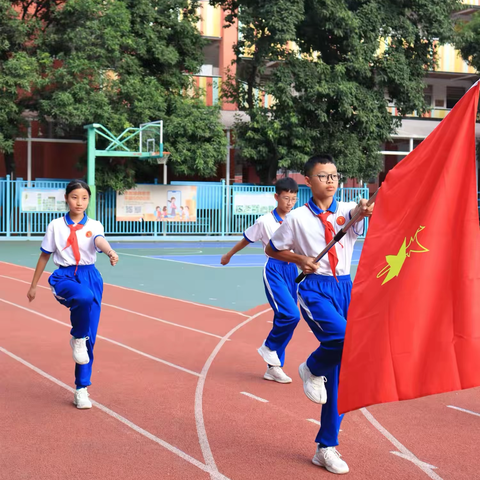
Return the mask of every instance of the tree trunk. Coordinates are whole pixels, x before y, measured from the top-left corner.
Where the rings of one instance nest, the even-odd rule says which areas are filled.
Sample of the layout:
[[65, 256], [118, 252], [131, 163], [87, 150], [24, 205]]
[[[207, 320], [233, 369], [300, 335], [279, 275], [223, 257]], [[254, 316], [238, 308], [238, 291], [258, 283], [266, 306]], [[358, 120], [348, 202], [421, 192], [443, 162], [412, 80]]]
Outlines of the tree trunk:
[[268, 180], [269, 184], [273, 184], [276, 181], [278, 168], [278, 158], [276, 155], [272, 160], [269, 166], [268, 173]]
[[271, 160], [267, 169], [256, 170], [259, 176], [261, 181], [263, 185], [272, 185], [276, 181], [278, 166], [278, 157], [275, 155]]
[[12, 153], [4, 153], [4, 159], [6, 174], [11, 176], [13, 178], [15, 174], [15, 165], [14, 154]]
[[254, 93], [253, 94], [256, 77], [257, 68], [253, 67], [251, 72], [250, 73], [248, 82], [247, 87], [247, 97], [248, 111], [250, 115], [253, 110], [254, 110], [256, 106], [255, 104]]

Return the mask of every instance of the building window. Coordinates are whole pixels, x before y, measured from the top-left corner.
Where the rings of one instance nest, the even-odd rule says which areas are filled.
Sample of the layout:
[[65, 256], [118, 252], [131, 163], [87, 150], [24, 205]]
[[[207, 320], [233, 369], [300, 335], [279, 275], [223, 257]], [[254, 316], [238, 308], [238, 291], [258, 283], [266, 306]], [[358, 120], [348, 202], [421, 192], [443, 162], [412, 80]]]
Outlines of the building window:
[[427, 107], [431, 107], [432, 105], [433, 92], [433, 88], [432, 85], [427, 85], [424, 90], [424, 99], [427, 106]]
[[465, 88], [463, 87], [447, 87], [447, 103], [446, 107], [449, 109], [453, 108], [455, 105], [461, 98], [465, 93]]
[[220, 73], [219, 69], [220, 53], [220, 41], [211, 40], [208, 45], [203, 48], [204, 62], [198, 75], [209, 76], [218, 76]]

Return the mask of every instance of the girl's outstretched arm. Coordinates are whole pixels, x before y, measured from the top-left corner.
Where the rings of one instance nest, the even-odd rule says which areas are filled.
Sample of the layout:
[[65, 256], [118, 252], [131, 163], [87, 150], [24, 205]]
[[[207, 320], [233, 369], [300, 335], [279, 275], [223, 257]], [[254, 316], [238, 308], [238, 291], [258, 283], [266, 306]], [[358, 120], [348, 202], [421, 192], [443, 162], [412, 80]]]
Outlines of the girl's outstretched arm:
[[32, 282], [29, 290], [27, 296], [30, 302], [31, 302], [35, 299], [36, 293], [37, 284], [41, 277], [49, 260], [51, 254], [48, 254], [42, 251], [39, 258], [34, 274]]
[[112, 248], [107, 240], [102, 236], [98, 236], [95, 240], [95, 244], [97, 248], [107, 255], [109, 257], [111, 265], [115, 266], [119, 259], [118, 255]]

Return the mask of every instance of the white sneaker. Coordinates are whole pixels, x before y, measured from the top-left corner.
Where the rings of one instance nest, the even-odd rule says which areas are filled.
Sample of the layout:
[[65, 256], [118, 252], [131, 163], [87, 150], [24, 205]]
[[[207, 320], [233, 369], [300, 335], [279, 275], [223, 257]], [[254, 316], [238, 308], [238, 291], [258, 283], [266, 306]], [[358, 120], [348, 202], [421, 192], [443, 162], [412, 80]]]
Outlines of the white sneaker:
[[326, 389], [324, 383], [328, 380], [323, 376], [316, 376], [312, 374], [307, 365], [305, 361], [299, 367], [299, 374], [303, 381], [305, 395], [313, 402], [320, 404], [325, 404], [327, 401], [327, 394]]
[[88, 364], [90, 359], [88, 353], [86, 345], [86, 341], [89, 337], [79, 338], [71, 337], [70, 344], [73, 351], [73, 358], [76, 363], [81, 365]]
[[92, 404], [88, 397], [89, 397], [89, 394], [86, 387], [79, 389], [75, 390], [74, 399], [73, 403], [75, 404], [78, 409], [88, 409], [92, 408]]
[[342, 460], [340, 454], [335, 447], [331, 447], [321, 448], [318, 444], [317, 450], [312, 460], [312, 463], [318, 466], [326, 468], [329, 472], [337, 474], [344, 474], [349, 472], [349, 468], [346, 462]]
[[280, 367], [281, 363], [279, 358], [276, 352], [271, 350], [266, 346], [264, 341], [261, 347], [257, 350], [260, 355], [264, 360], [266, 363], [272, 366], [276, 366]]
[[278, 382], [279, 383], [284, 383], [284, 384], [293, 382], [292, 381], [292, 379], [284, 373], [281, 367], [273, 366], [275, 367], [268, 367], [266, 372], [264, 375], [264, 379]]

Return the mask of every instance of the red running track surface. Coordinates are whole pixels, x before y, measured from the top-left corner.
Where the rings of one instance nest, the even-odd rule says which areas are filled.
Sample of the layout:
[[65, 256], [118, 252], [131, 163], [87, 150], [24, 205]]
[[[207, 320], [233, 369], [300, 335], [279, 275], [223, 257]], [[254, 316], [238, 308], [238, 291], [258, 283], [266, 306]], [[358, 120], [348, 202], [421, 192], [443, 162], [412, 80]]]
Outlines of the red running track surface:
[[[0, 262], [0, 422], [2, 429], [0, 440], [0, 479], [48, 480], [76, 477], [87, 479], [197, 479], [219, 478], [242, 479], [306, 479], [333, 478], [331, 474], [311, 464], [318, 425], [309, 420], [319, 420], [320, 408], [305, 397], [296, 368], [318, 344], [305, 322], [300, 323], [288, 348], [285, 370], [293, 379], [293, 384], [282, 385], [262, 380], [265, 364], [256, 352], [271, 327], [272, 311], [265, 305], [241, 314], [109, 285], [105, 286], [104, 303], [96, 348], [91, 399], [98, 403], [90, 410], [77, 410], [72, 404], [73, 362], [69, 345], [69, 312], [54, 300], [44, 276], [35, 301], [29, 304], [26, 295], [33, 270]], [[349, 465], [351, 479], [480, 479], [478, 447], [480, 438], [480, 409], [480, 388], [404, 402], [377, 406], [348, 414], [343, 421], [339, 450]], [[473, 413], [448, 407], [455, 406]]]

